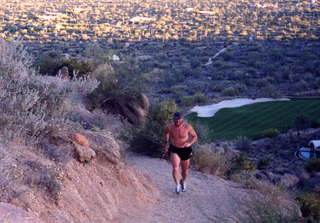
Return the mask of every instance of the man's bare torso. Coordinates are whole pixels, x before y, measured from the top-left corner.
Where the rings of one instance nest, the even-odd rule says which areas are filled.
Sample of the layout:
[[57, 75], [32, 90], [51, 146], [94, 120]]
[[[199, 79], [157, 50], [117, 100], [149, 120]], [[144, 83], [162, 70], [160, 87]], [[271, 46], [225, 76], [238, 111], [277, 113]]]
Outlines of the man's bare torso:
[[176, 147], [181, 148], [185, 147], [185, 143], [189, 140], [190, 128], [190, 127], [188, 124], [184, 123], [180, 126], [177, 126], [173, 124], [167, 126], [167, 130], [169, 134], [171, 144], [172, 144]]

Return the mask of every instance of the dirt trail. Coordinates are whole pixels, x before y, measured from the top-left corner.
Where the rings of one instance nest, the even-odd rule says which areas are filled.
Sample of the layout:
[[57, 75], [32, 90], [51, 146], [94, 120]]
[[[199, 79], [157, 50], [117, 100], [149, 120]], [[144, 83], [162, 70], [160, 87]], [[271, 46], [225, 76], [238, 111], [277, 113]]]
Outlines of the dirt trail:
[[160, 197], [155, 205], [149, 210], [124, 222], [127, 223], [143, 222], [148, 223], [169, 223], [177, 222], [190, 223], [227, 222], [237, 222], [237, 216], [239, 216], [240, 200], [247, 200], [249, 193], [239, 185], [229, 181], [226, 181], [218, 177], [207, 175], [197, 171], [191, 170], [186, 192], [182, 193], [178, 195], [174, 193], [175, 186], [171, 174], [171, 166], [166, 160], [152, 158], [131, 154], [126, 157], [129, 164], [133, 165], [136, 169], [149, 177], [160, 191]]

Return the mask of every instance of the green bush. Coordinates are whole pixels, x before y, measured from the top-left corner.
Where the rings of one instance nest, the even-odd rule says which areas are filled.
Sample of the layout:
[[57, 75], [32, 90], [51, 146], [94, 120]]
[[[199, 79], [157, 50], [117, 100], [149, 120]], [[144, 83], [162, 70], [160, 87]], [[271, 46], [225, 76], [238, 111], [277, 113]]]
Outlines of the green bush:
[[225, 88], [222, 92], [222, 95], [227, 96], [234, 96], [238, 95], [239, 92], [237, 91], [239, 90], [233, 87], [227, 87], [229, 88]]
[[124, 136], [125, 140], [129, 143], [130, 147], [133, 151], [154, 157], [160, 157], [163, 155], [162, 146], [163, 148], [162, 138], [162, 134], [165, 126], [169, 124], [172, 120], [172, 117], [175, 112], [177, 112], [177, 107], [175, 103], [171, 101], [163, 101], [150, 110], [148, 115], [147, 120], [144, 125], [138, 128], [132, 130], [128, 132]]
[[243, 171], [246, 172], [254, 171], [256, 170], [256, 166], [254, 162], [247, 157], [244, 153], [240, 153], [240, 154], [232, 159], [231, 162], [232, 163], [230, 169], [228, 173], [228, 176], [230, 176], [236, 173], [243, 172]]
[[320, 193], [307, 193], [307, 194], [300, 196], [297, 199], [298, 203], [302, 206], [301, 207], [302, 216], [309, 220], [307, 221], [313, 223], [315, 223], [320, 221]]
[[203, 103], [207, 102], [208, 98], [207, 96], [202, 93], [197, 93], [193, 95], [194, 101], [196, 103]]
[[280, 132], [278, 129], [274, 128], [269, 128], [271, 129], [267, 129], [263, 131], [261, 136], [264, 137], [272, 138], [277, 136], [281, 133]]
[[141, 78], [140, 73], [139, 66], [136, 64], [132, 64], [129, 60], [120, 64], [104, 64], [97, 68], [93, 73], [97, 78], [100, 83], [98, 87], [89, 95], [89, 97], [94, 107], [101, 107], [104, 103], [115, 100], [118, 101], [125, 98], [134, 98], [142, 92], [147, 90], [146, 86], [145, 79]]
[[228, 172], [230, 168], [231, 163], [229, 158], [224, 154], [222, 154], [219, 152], [211, 149], [209, 145], [200, 145], [195, 148], [194, 151], [192, 159], [192, 163], [195, 168], [196, 169], [202, 172], [206, 173], [223, 177], [225, 177]]
[[77, 76], [81, 76], [81, 77], [90, 73], [95, 65], [84, 61], [78, 61], [75, 59], [70, 58], [66, 58], [63, 55], [53, 51], [40, 56], [38, 58], [34, 63], [34, 67], [38, 68], [40, 74], [53, 76], [58, 74], [59, 68], [60, 70], [63, 66], [67, 67], [70, 75], [71, 78], [73, 74], [77, 74]]
[[306, 171], [311, 172], [320, 172], [320, 160], [318, 159], [314, 159], [316, 158], [312, 159], [308, 160], [308, 161], [305, 166]]
[[170, 91], [175, 94], [178, 95], [183, 95], [185, 91], [186, 91], [188, 87], [186, 85], [178, 84], [179, 85], [174, 85], [170, 87]]
[[193, 96], [185, 96], [181, 98], [181, 104], [185, 106], [190, 106], [194, 104], [194, 100]]
[[257, 163], [257, 168], [260, 169], [262, 169], [268, 166], [270, 162], [271, 159], [269, 158], [265, 158], [267, 159], [263, 159], [259, 160], [258, 165]]
[[182, 97], [181, 102], [183, 105], [188, 106], [195, 105], [193, 104], [200, 103], [204, 103], [208, 101], [208, 97], [206, 96], [202, 93], [197, 93], [191, 96], [186, 96]]

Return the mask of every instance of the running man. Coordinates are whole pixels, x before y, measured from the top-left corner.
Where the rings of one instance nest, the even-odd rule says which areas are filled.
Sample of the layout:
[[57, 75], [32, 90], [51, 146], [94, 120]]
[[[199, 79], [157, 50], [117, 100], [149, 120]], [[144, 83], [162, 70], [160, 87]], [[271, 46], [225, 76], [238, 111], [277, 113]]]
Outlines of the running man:
[[[173, 178], [176, 184], [176, 192], [178, 195], [181, 191], [184, 192], [186, 191], [186, 181], [189, 173], [190, 159], [192, 155], [192, 150], [191, 146], [197, 141], [197, 135], [192, 126], [184, 122], [182, 115], [178, 112], [173, 115], [173, 122], [175, 123], [169, 125], [164, 128], [163, 135], [163, 139], [165, 144], [164, 148], [164, 152], [169, 152], [169, 154], [173, 169], [172, 172]], [[180, 179], [180, 175], [179, 170], [181, 164], [181, 170], [182, 179]]]

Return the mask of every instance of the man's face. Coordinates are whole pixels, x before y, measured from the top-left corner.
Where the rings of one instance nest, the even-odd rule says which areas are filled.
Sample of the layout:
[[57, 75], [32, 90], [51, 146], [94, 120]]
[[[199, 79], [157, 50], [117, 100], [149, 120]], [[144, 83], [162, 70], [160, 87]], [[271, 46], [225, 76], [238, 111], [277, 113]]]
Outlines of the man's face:
[[174, 122], [175, 126], [179, 127], [180, 126], [182, 125], [183, 121], [183, 119], [181, 118], [179, 119], [174, 119]]

